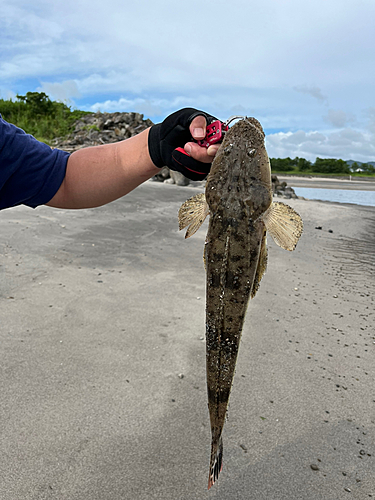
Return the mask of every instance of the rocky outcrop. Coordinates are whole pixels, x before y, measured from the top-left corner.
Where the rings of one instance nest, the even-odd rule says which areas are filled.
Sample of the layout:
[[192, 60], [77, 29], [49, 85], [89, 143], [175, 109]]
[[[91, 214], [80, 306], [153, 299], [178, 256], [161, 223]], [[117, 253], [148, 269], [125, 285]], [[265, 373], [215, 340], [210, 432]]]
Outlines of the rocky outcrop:
[[277, 176], [275, 175], [271, 175], [272, 181], [272, 185], [273, 195], [287, 199], [296, 198], [298, 198], [293, 188], [288, 186], [286, 182], [280, 182]]
[[93, 146], [120, 141], [135, 135], [154, 124], [150, 119], [144, 120], [142, 114], [130, 112], [102, 113], [98, 112], [85, 115], [75, 122], [73, 131], [68, 136], [61, 138], [57, 138], [52, 142], [52, 146], [69, 152], [73, 152], [84, 147]]

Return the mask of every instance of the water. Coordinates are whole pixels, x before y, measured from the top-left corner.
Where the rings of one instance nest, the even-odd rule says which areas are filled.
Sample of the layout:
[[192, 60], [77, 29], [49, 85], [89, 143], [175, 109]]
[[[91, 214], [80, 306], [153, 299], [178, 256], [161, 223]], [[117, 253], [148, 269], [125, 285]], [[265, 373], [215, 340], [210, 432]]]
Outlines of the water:
[[345, 203], [350, 203], [359, 205], [374, 206], [375, 208], [375, 191], [348, 190], [321, 188], [312, 188], [292, 187], [297, 195], [312, 200], [318, 200]]

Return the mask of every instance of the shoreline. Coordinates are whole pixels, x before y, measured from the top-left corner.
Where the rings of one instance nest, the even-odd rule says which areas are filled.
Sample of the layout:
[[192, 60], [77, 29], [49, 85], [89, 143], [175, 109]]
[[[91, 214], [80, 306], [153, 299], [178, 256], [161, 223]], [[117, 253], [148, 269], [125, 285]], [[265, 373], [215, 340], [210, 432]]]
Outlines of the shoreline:
[[[357, 208], [366, 211], [374, 211], [375, 207], [371, 205], [365, 205], [354, 203], [334, 201], [329, 200], [315, 199], [306, 198], [302, 196], [298, 196], [298, 200], [304, 201], [306, 202], [326, 204], [333, 205], [340, 207], [340, 206], [348, 208]], [[291, 204], [290, 199], [278, 196], [274, 196], [277, 200], [282, 202], [286, 204]]]
[[[280, 182], [287, 182], [287, 186], [294, 188], [303, 187], [309, 188], [336, 189], [346, 189], [339, 185], [323, 186], [313, 185], [309, 184], [309, 180], [313, 180], [314, 179], [297, 178], [296, 177], [297, 181], [302, 181], [300, 185], [290, 183], [290, 177], [281, 177], [277, 176]], [[314, 202], [327, 203], [349, 207], [362, 207], [365, 209], [374, 209], [374, 205], [367, 205], [363, 204], [346, 202], [327, 200], [317, 199], [313, 199], [302, 196], [298, 196], [298, 199]], [[205, 181], [191, 181], [189, 185], [183, 187], [190, 189], [198, 189], [203, 193], [205, 189]], [[283, 202], [288, 203], [290, 199], [282, 196], [274, 195], [274, 197]], [[364, 189], [359, 189], [353, 185], [346, 190], [361, 191]], [[374, 182], [374, 186], [370, 186], [373, 188], [365, 191], [375, 191], [375, 180]], [[157, 182], [151, 179], [146, 182]], [[306, 180], [306, 183], [302, 182]]]
[[326, 178], [322, 177], [314, 177], [284, 176], [277, 175], [279, 181], [286, 182], [288, 186], [293, 187], [319, 188], [328, 189], [343, 189], [350, 190], [371, 191], [375, 191], [375, 180], [368, 180], [364, 181]]

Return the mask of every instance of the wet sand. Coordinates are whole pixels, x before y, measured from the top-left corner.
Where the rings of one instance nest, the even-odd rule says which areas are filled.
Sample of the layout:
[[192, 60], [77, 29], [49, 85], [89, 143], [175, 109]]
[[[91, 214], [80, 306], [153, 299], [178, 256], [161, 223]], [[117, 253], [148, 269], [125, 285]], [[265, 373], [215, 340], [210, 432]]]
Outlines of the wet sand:
[[375, 367], [374, 298], [375, 208], [300, 200], [287, 200], [304, 218], [305, 231], [294, 253], [285, 252], [269, 240], [269, 265], [257, 296], [249, 305], [224, 434], [224, 468], [216, 485], [207, 493], [210, 435], [205, 383], [205, 355], [204, 332], [205, 284], [203, 262], [204, 228], [186, 242], [178, 231], [176, 216], [180, 203], [200, 190], [149, 182], [124, 198], [100, 209], [80, 211], [20, 207], [0, 212], [0, 353], [0, 431], [1, 435], [0, 492], [1, 500], [148, 500], [243, 499], [266, 500], [336, 500], [344, 498], [367, 499], [375, 496]]

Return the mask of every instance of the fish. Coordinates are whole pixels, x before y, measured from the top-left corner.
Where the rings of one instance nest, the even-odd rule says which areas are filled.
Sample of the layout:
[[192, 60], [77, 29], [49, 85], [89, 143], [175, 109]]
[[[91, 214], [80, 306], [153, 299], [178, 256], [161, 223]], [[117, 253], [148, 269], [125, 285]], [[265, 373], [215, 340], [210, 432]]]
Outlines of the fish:
[[211, 450], [209, 470], [208, 489], [215, 483], [222, 469], [223, 459], [223, 443], [222, 436], [245, 316], [250, 298], [254, 298], [267, 267], [267, 251], [266, 236], [268, 232], [279, 246], [289, 251], [294, 250], [303, 230], [302, 218], [289, 206], [273, 200], [270, 163], [265, 146], [265, 134], [259, 121], [252, 117], [246, 117], [236, 123], [227, 131], [214, 159], [206, 182], [205, 193], [199, 193], [183, 203], [179, 210], [178, 217], [180, 230], [187, 228], [185, 238], [191, 237], [209, 215], [209, 221], [204, 250], [204, 259], [206, 274], [206, 370], [208, 405], [211, 428]]

